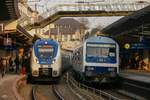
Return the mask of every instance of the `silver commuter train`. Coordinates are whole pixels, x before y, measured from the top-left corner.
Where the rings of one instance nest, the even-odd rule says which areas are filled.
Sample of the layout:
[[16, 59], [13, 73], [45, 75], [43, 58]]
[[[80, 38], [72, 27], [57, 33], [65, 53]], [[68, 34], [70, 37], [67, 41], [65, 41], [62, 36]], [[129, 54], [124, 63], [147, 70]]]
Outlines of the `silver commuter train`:
[[62, 62], [63, 69], [63, 72], [67, 72], [68, 70], [72, 68], [72, 56], [73, 52], [72, 54], [73, 51], [68, 49], [62, 49], [62, 60], [63, 64]]
[[113, 80], [118, 76], [119, 70], [119, 48], [118, 43], [111, 38], [102, 36], [98, 36], [96, 37], [92, 37], [88, 38], [85, 42], [76, 49], [73, 52], [73, 56], [72, 61], [73, 69], [77, 78], [78, 79], [83, 81], [94, 82], [109, 82]]
[[29, 81], [42, 80], [54, 81], [58, 81], [58, 80], [62, 73], [62, 69], [61, 62], [62, 64], [61, 53], [61, 49], [59, 43], [53, 40], [49, 39], [40, 39], [36, 40], [36, 41], [33, 46], [31, 57], [30, 70], [30, 74], [28, 75], [29, 79]]

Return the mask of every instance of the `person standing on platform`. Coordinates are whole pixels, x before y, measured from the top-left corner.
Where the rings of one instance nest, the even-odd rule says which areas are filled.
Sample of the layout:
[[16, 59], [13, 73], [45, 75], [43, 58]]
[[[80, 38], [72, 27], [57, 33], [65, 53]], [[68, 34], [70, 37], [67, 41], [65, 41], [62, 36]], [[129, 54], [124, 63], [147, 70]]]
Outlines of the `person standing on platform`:
[[27, 77], [31, 71], [30, 68], [30, 51], [27, 55], [27, 61], [25, 67], [26, 67], [26, 71]]
[[140, 57], [138, 53], [136, 53], [135, 58], [135, 66], [137, 70], [139, 67]]
[[139, 68], [140, 70], [144, 70], [144, 68], [146, 65], [146, 63], [145, 63], [143, 58], [141, 57], [139, 64]]
[[2, 78], [3, 76], [3, 66], [4, 68], [2, 60], [4, 59], [0, 58], [0, 70]]
[[19, 56], [16, 56], [15, 60], [16, 68], [16, 73], [18, 73], [19, 67]]
[[0, 58], [0, 67], [2, 79], [4, 77], [6, 70], [6, 60], [4, 58]]
[[131, 69], [135, 69], [136, 67], [136, 63], [135, 56], [134, 56], [132, 57], [131, 58]]
[[22, 61], [22, 69], [21, 67], [22, 74], [25, 74], [26, 73], [27, 61], [27, 57], [28, 56], [24, 55]]
[[11, 56], [9, 59], [9, 70], [12, 71], [13, 69], [13, 61]]

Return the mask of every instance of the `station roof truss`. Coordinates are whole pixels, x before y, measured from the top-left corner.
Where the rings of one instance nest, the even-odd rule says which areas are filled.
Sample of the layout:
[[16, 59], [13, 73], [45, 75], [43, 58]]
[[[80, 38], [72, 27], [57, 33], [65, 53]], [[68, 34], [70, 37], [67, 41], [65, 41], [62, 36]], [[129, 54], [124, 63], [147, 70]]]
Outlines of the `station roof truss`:
[[[113, 5], [115, 6], [111, 5], [83, 5], [85, 6], [81, 5], [60, 5], [57, 7], [52, 8], [47, 12], [44, 13], [39, 17], [44, 16], [43, 18], [39, 18], [33, 23], [29, 23], [28, 25], [24, 26], [26, 30], [30, 30], [34, 28], [42, 28], [51, 23], [55, 21], [61, 17], [90, 17], [95, 16], [93, 17], [100, 16], [124, 16], [128, 15], [137, 10], [135, 6], [137, 6], [133, 4], [129, 5], [128, 3], [128, 6], [135, 9], [126, 9], [123, 7], [127, 7], [127, 4], [123, 4], [121, 5]], [[136, 5], [140, 7], [147, 6], [147, 4], [138, 4]], [[108, 9], [105, 8], [109, 7], [108, 8]], [[116, 8], [118, 9], [113, 9]], [[111, 7], [112, 6], [114, 7]], [[76, 8], [77, 7], [79, 8]]]
[[32, 41], [33, 37], [23, 28], [19, 25], [17, 27], [17, 32], [21, 35], [16, 34], [15, 37], [16, 35], [17, 39], [23, 43], [28, 44], [26, 45], [31, 45], [32, 43]]
[[138, 10], [138, 11], [127, 16], [122, 18], [119, 20], [113, 23], [107, 27], [102, 30], [103, 33], [108, 34], [113, 37], [115, 37], [126, 34], [137, 37], [142, 36], [147, 36], [145, 37], [150, 38], [150, 5], [140, 10]]
[[9, 37], [10, 38], [14, 41], [16, 41], [15, 44], [19, 46], [26, 46], [30, 45], [28, 46], [32, 45], [32, 41], [33, 37], [23, 28], [19, 25], [17, 25], [16, 31], [8, 32], [10, 33], [1, 34], [0, 36], [4, 38], [5, 36], [5, 38]]
[[132, 12], [116, 12], [118, 13], [114, 12], [111, 12], [107, 13], [109, 12], [99, 11], [94, 11], [90, 12], [92, 11], [84, 12], [86, 11], [78, 12], [73, 12], [69, 11], [65, 12], [66, 11], [60, 11], [62, 12], [57, 12], [57, 13], [39, 22], [33, 23], [35, 24], [30, 24], [25, 27], [25, 29], [29, 30], [33, 28], [39, 28], [44, 27], [49, 24], [57, 20], [62, 17], [91, 17], [96, 16], [94, 17], [99, 16], [118, 16], [127, 15]]
[[3, 22], [11, 20], [15, 20], [19, 18], [20, 14], [19, 15], [18, 4], [18, 0], [0, 0], [0, 11], [1, 9], [0, 17], [0, 22]]

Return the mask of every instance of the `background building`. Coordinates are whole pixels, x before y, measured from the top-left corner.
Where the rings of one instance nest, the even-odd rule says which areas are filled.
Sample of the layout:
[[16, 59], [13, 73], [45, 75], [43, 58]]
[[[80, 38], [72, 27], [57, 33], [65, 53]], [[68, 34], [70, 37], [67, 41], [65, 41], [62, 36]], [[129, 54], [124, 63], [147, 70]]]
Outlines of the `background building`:
[[47, 35], [51, 38], [56, 40], [60, 42], [73, 41], [78, 40], [82, 40], [83, 37], [86, 30], [86, 29], [85, 25], [72, 18], [62, 18], [64, 19], [60, 19], [51, 24], [50, 26], [54, 26], [53, 28], [49, 28], [51, 29], [45, 32], [44, 31], [44, 35]]

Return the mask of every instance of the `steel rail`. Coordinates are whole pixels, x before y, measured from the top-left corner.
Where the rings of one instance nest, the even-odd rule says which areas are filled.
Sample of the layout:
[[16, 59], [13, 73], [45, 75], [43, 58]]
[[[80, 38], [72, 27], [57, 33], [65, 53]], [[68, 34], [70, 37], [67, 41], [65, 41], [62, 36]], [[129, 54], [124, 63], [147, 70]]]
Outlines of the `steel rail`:
[[64, 98], [58, 90], [56, 86], [57, 85], [52, 85], [52, 89], [54, 93], [56, 96], [56, 98], [57, 96], [59, 100], [66, 100]]

